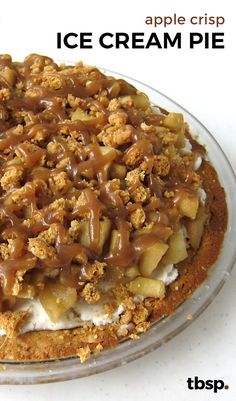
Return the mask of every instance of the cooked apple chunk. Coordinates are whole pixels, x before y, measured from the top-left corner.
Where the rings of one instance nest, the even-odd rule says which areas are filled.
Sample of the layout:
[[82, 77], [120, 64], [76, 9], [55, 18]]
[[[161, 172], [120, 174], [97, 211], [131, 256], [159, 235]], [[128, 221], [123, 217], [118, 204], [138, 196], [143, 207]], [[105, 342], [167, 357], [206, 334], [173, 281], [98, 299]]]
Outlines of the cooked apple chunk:
[[13, 86], [14, 83], [16, 78], [16, 74], [14, 70], [9, 68], [9, 67], [5, 66], [7, 67], [1, 68], [0, 72], [0, 76], [4, 78], [7, 83], [11, 86]]
[[34, 286], [23, 282], [21, 285], [21, 288], [17, 296], [19, 298], [28, 299], [32, 299], [34, 298], [36, 293], [35, 288]]
[[196, 250], [199, 248], [202, 237], [204, 230], [205, 223], [206, 223], [208, 218], [208, 214], [206, 210], [203, 206], [200, 206], [195, 220], [189, 220], [186, 224], [187, 231], [190, 243], [192, 247]]
[[185, 129], [183, 115], [180, 113], [169, 113], [165, 118], [163, 122], [163, 126], [178, 134], [178, 138], [176, 142], [176, 146], [180, 148], [183, 148], [185, 145], [185, 138], [184, 133]]
[[150, 103], [148, 97], [143, 93], [141, 92], [137, 93], [138, 94], [127, 96], [123, 96], [119, 98], [120, 103], [126, 105], [133, 104], [134, 107], [138, 109], [145, 110], [149, 107], [150, 107]]
[[126, 269], [125, 274], [125, 276], [131, 279], [133, 279], [140, 275], [140, 274], [139, 270], [137, 266], [130, 266], [130, 267]]
[[145, 252], [141, 255], [139, 267], [140, 272], [143, 276], [148, 277], [150, 276], [153, 271], [157, 266], [163, 256], [167, 251], [168, 249], [168, 245], [160, 242], [156, 242], [156, 243], [145, 250]]
[[188, 194], [187, 194], [182, 195], [181, 193], [180, 201], [179, 199], [178, 206], [179, 210], [182, 215], [187, 217], [193, 220], [196, 218], [197, 213], [199, 205], [199, 199], [197, 195], [195, 196], [188, 196]]
[[124, 179], [127, 173], [127, 167], [120, 164], [114, 163], [113, 164], [111, 167], [111, 178], [113, 178]]
[[118, 230], [112, 230], [111, 234], [110, 247], [110, 252], [115, 252], [119, 249], [118, 248], [120, 240], [120, 235]]
[[45, 311], [49, 317], [52, 322], [55, 323], [59, 320], [61, 316], [75, 304], [77, 299], [77, 293], [75, 288], [66, 287], [59, 283], [49, 282], [45, 285], [44, 289], [39, 292], [39, 299]]
[[141, 295], [145, 297], [153, 297], [163, 299], [165, 295], [165, 286], [164, 282], [160, 280], [156, 280], [148, 278], [141, 277], [137, 277], [132, 281], [127, 284], [127, 286], [128, 290], [134, 294], [139, 295]]
[[163, 258], [162, 262], [166, 265], [178, 263], [187, 258], [188, 255], [186, 247], [186, 242], [183, 230], [181, 227], [180, 229], [171, 236], [169, 242], [169, 247], [167, 252]]
[[[98, 252], [102, 252], [103, 247], [109, 236], [111, 227], [111, 223], [109, 219], [108, 218], [104, 218], [104, 220], [100, 221], [100, 237], [99, 241]], [[80, 227], [79, 228], [79, 241], [82, 245], [86, 247], [90, 247], [91, 243], [90, 239], [89, 226], [89, 221], [83, 221], [79, 222]]]

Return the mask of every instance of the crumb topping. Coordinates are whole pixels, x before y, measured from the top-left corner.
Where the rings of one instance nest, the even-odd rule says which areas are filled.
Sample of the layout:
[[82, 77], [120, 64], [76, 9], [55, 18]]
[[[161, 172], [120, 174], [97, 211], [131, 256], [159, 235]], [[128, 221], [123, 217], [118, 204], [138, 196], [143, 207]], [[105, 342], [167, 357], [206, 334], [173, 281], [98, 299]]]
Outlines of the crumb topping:
[[[197, 252], [210, 215], [208, 204], [202, 205], [198, 189], [204, 189], [201, 173], [202, 166], [196, 172], [195, 161], [200, 152], [203, 159], [206, 151], [198, 144], [196, 148], [181, 114], [162, 111], [154, 111], [148, 98], [124, 80], [106, 76], [96, 68], [79, 63], [74, 66], [58, 65], [50, 58], [33, 54], [21, 62], [13, 62], [10, 56], [0, 56], [0, 155], [1, 159], [0, 182], [0, 313], [0, 317], [7, 313], [12, 313], [17, 326], [18, 315], [14, 315], [14, 303], [23, 298], [39, 298], [48, 315], [58, 319], [80, 299], [89, 304], [99, 304], [102, 300], [112, 307], [122, 304], [125, 308], [119, 319], [119, 324], [135, 327], [132, 337], [148, 329], [152, 312], [150, 306], [143, 303], [135, 303], [133, 299], [136, 294], [161, 302], [168, 294], [163, 282], [154, 278], [155, 271], [165, 265], [178, 264]], [[99, 341], [92, 350], [88, 345], [78, 348], [77, 353], [83, 361], [87, 359], [91, 352], [100, 352], [104, 346]], [[192, 149], [185, 153], [186, 138], [191, 139]], [[103, 290], [104, 282], [110, 286], [111, 290]], [[123, 334], [129, 331], [124, 325]]]

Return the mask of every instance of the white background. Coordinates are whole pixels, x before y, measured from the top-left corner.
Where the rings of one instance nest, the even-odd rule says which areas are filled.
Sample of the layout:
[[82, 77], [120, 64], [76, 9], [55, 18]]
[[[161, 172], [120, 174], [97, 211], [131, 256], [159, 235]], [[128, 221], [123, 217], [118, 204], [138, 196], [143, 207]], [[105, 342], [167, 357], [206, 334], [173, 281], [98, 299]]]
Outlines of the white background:
[[[222, 147], [236, 171], [235, 82], [233, 58], [235, 51], [235, 13], [233, 0], [198, 0], [194, 2], [187, 0], [148, 0], [144, 2], [128, 0], [48, 1], [43, 0], [36, 2], [24, 0], [12, 1], [1, 3], [0, 12], [0, 53], [11, 53], [14, 59], [22, 59], [31, 52], [46, 54], [54, 58], [74, 61], [82, 59], [87, 63], [99, 65], [125, 74], [144, 82], [168, 95], [190, 111], [208, 127]], [[118, 369], [91, 377], [64, 383], [35, 386], [1, 386], [0, 391], [0, 400], [15, 401], [33, 401], [90, 400], [120, 401], [125, 399], [139, 401], [146, 399], [169, 401], [177, 400], [186, 401], [197, 400], [204, 401], [219, 400], [236, 401], [235, 375], [236, 367], [236, 309], [235, 298], [236, 270], [232, 275], [211, 306], [186, 330], [160, 349], [141, 359]], [[192, 15], [223, 15], [226, 21], [221, 29], [209, 26], [193, 27], [188, 24], [184, 26], [167, 28], [168, 32], [183, 32], [183, 49], [115, 50], [101, 49], [96, 42], [98, 35], [106, 31], [143, 32], [149, 33], [155, 31], [160, 34], [160, 41], [165, 28], [145, 26], [145, 16], [172, 15], [175, 13], [188, 17]], [[56, 49], [56, 34], [59, 30], [64, 33], [71, 32], [94, 32], [94, 50], [80, 50]], [[202, 46], [190, 51], [188, 44], [188, 35], [190, 31], [225, 31], [225, 50], [205, 50]], [[205, 379], [223, 379], [230, 389], [213, 394], [210, 390], [195, 391], [187, 390], [186, 378], [196, 376]]]

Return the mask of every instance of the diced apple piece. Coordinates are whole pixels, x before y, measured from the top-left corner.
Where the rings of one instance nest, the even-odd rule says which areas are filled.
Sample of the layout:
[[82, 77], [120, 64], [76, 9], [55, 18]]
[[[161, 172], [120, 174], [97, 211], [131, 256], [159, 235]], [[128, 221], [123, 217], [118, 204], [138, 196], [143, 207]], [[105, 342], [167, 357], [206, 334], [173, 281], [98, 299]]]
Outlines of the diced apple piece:
[[127, 284], [127, 286], [128, 290], [134, 294], [139, 295], [141, 295], [145, 297], [153, 297], [163, 299], [165, 295], [165, 286], [164, 282], [160, 280], [156, 280], [148, 278], [141, 277], [137, 277], [132, 281]]
[[125, 274], [125, 276], [131, 279], [133, 279], [140, 275], [139, 270], [137, 266], [130, 266], [130, 267], [126, 269]]
[[27, 283], [22, 283], [21, 286], [21, 288], [18, 294], [17, 293], [17, 298], [29, 299], [33, 299], [35, 296], [36, 290], [35, 292], [35, 287]]
[[177, 113], [171, 112], [164, 118], [163, 123], [164, 127], [165, 127], [169, 128], [173, 130], [177, 130], [182, 127], [182, 126], [184, 123], [183, 116], [181, 113]]
[[199, 248], [203, 233], [205, 224], [209, 216], [206, 210], [203, 206], [200, 206], [195, 220], [189, 221], [186, 224], [187, 231], [190, 243], [192, 247], [196, 250]]
[[[103, 247], [109, 236], [111, 227], [111, 222], [108, 218], [104, 218], [104, 220], [100, 221], [100, 235], [99, 244], [98, 249], [99, 247], [99, 252], [102, 252]], [[90, 239], [89, 222], [90, 221], [82, 221], [78, 224], [80, 224], [80, 230], [79, 241], [82, 245], [86, 247], [90, 247], [91, 243]]]
[[8, 67], [4, 67], [1, 71], [0, 69], [0, 76], [1, 76], [7, 81], [10, 86], [13, 86], [15, 82], [16, 76], [15, 72], [13, 71], [15, 70], [13, 70]]
[[111, 236], [110, 247], [110, 252], [116, 252], [118, 249], [120, 239], [120, 235], [118, 231], [119, 230], [112, 230]]
[[179, 199], [178, 206], [179, 210], [183, 216], [189, 217], [190, 219], [194, 220], [196, 217], [199, 206], [199, 199], [197, 195], [196, 196], [196, 197], [185, 195], [187, 196], [181, 196], [180, 201]]
[[100, 221], [100, 236], [99, 247], [102, 253], [102, 250], [105, 243], [108, 239], [110, 234], [111, 226], [111, 222], [108, 218], [104, 218], [104, 220]]
[[111, 176], [111, 178], [115, 178], [122, 179], [126, 176], [127, 170], [126, 166], [115, 163], [113, 163], [111, 167], [111, 172], [110, 170]]
[[158, 133], [168, 133], [169, 131], [169, 129], [162, 126], [155, 126], [155, 132]]
[[124, 96], [122, 96], [118, 98], [121, 104], [126, 104], [131, 99], [135, 108], [143, 110], [146, 110], [149, 106], [150, 108], [150, 103], [148, 98], [145, 94], [140, 92], [140, 93], [132, 95]]
[[150, 105], [150, 103], [148, 97], [143, 93], [139, 93], [136, 95], [131, 95], [131, 97], [133, 101], [134, 107], [139, 109], [146, 110]]
[[178, 263], [187, 258], [188, 255], [186, 247], [186, 241], [184, 235], [183, 229], [180, 229], [170, 237], [169, 244], [169, 248], [167, 252], [163, 258], [162, 263], [164, 265], [174, 264]]
[[120, 151], [110, 146], [99, 146], [99, 149], [102, 154], [102, 155], [106, 155], [108, 153], [112, 151], [113, 152], [118, 154], [116, 155], [120, 154]]
[[79, 224], [79, 241], [82, 245], [86, 247], [90, 247], [91, 243], [90, 236], [89, 226], [89, 222], [88, 220], [86, 221], [80, 221]]
[[175, 145], [177, 148], [181, 148], [180, 149], [185, 147], [185, 129], [184, 125], [176, 132], [178, 135], [178, 137], [176, 142]]
[[185, 145], [185, 139], [184, 135], [185, 129], [183, 115], [180, 113], [169, 113], [165, 118], [163, 122], [163, 126], [168, 128], [178, 134], [178, 138], [176, 142], [176, 146], [180, 148], [184, 147]]
[[139, 268], [141, 275], [146, 276], [144, 277], [149, 277], [160, 261], [165, 253], [166, 253], [168, 249], [168, 245], [160, 242], [156, 242], [155, 244], [146, 249], [146, 251], [141, 255], [140, 260]]
[[75, 304], [77, 300], [77, 293], [75, 288], [66, 287], [59, 283], [49, 283], [45, 285], [44, 289], [39, 292], [39, 299], [44, 309], [52, 322], [55, 323], [59, 320], [61, 316]]
[[14, 157], [14, 158], [10, 160], [6, 163], [8, 167], [9, 166], [22, 164], [22, 160], [18, 157]]
[[156, 235], [161, 237], [163, 241], [167, 241], [173, 232], [171, 228], [170, 227], [158, 224], [151, 227], [146, 226], [136, 230], [132, 233], [132, 238], [137, 238], [140, 236], [151, 233], [156, 234]]
[[145, 226], [140, 229], [135, 230], [132, 234], [132, 237], [135, 238], [136, 238], [142, 235], [151, 233], [152, 229], [152, 228], [148, 226]]
[[[109, 153], [112, 155], [113, 161], [120, 153], [120, 151], [110, 146], [99, 146], [99, 149], [102, 155], [104, 156]], [[106, 164], [105, 164], [103, 168], [106, 173], [107, 175], [110, 168], [112, 169], [114, 167], [111, 167], [111, 161], [110, 161]], [[121, 167], [123, 167], [122, 165]], [[114, 178], [116, 178], [115, 176]]]

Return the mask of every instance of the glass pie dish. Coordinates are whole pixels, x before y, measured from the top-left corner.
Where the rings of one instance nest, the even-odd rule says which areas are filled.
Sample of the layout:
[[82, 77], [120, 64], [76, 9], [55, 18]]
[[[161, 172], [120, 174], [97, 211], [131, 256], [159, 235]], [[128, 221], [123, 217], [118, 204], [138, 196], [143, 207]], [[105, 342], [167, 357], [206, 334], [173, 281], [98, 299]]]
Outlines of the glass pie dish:
[[180, 106], [159, 92], [143, 84], [125, 76], [106, 70], [105, 72], [117, 78], [124, 78], [143, 92], [147, 94], [154, 105], [160, 106], [170, 111], [175, 111], [183, 114], [190, 127], [190, 131], [193, 136], [197, 136], [198, 142], [207, 146], [208, 157], [218, 173], [219, 179], [225, 189], [227, 200], [229, 220], [223, 247], [217, 261], [210, 271], [207, 280], [194, 292], [193, 296], [176, 309], [174, 314], [156, 323], [136, 341], [126, 340], [115, 347], [91, 358], [82, 365], [77, 357], [55, 360], [25, 363], [10, 361], [2, 361], [0, 367], [0, 383], [15, 384], [28, 384], [49, 382], [65, 380], [91, 375], [100, 372], [122, 365], [154, 350], [183, 330], [207, 307], [217, 294], [224, 283], [233, 265], [236, 255], [236, 250], [230, 245], [236, 233], [236, 223], [233, 209], [236, 199], [236, 183], [234, 174], [224, 154], [214, 139], [204, 126], [189, 113]]

